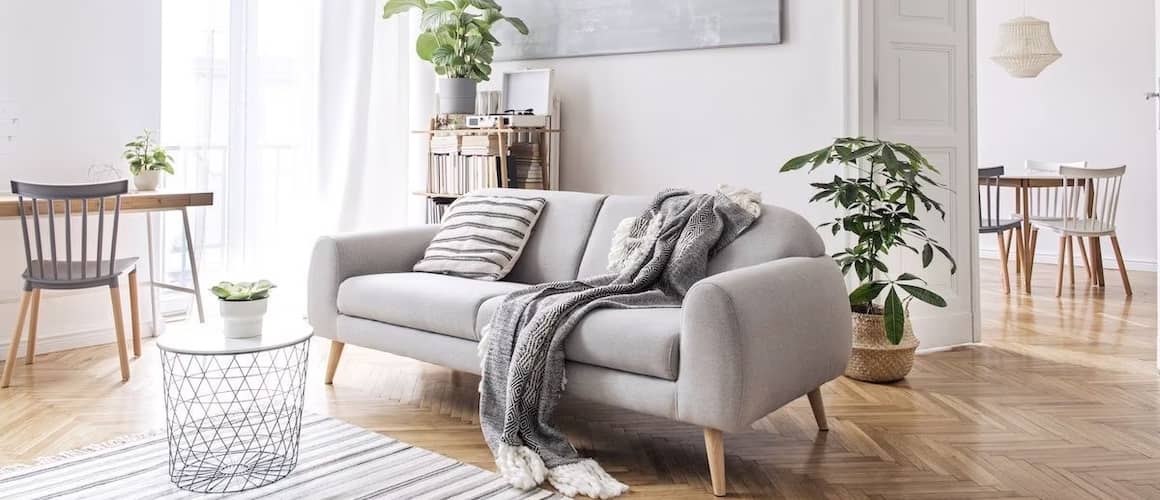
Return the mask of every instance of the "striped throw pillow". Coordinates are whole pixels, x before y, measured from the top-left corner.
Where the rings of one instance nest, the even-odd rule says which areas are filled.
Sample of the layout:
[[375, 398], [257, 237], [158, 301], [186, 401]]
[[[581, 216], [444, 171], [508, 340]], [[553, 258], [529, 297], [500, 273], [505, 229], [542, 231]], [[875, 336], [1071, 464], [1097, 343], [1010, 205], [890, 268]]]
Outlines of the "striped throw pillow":
[[428, 246], [423, 259], [414, 266], [413, 271], [436, 273], [483, 280], [500, 280], [513, 269], [530, 236], [534, 226], [546, 204], [546, 199], [488, 195], [467, 195], [452, 203], [442, 222], [442, 227]]

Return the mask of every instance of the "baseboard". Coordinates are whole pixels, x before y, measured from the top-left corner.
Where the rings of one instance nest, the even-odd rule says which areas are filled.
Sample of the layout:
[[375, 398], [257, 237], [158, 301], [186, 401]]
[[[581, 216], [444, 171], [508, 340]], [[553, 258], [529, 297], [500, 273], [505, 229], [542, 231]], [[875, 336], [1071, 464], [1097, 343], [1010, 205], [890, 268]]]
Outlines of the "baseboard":
[[[1125, 259], [1125, 264], [1128, 269], [1134, 271], [1141, 271], [1156, 272], [1158, 267], [1156, 261]], [[1049, 263], [1053, 264], [1058, 261], [1058, 257], [1054, 252], [1050, 253], [1036, 252], [1035, 257], [1035, 263]], [[979, 248], [979, 257], [984, 259], [999, 260], [999, 252], [995, 249]], [[1105, 269], [1119, 269], [1114, 257], [1105, 257], [1103, 260]], [[1082, 266], [1082, 261], [1077, 253], [1077, 265]], [[1011, 258], [1014, 259], [1013, 252]]]
[[[37, 354], [42, 354], [98, 345], [109, 344], [116, 342], [116, 336], [112, 327], [88, 330], [82, 330], [46, 335], [42, 332], [38, 333], [36, 350]], [[27, 348], [27, 330], [24, 331], [17, 356], [22, 358]], [[141, 325], [141, 334], [142, 338], [152, 337], [152, 327], [144, 321]], [[0, 342], [0, 353], [6, 353], [10, 345], [10, 337]], [[126, 341], [131, 343], [131, 331], [126, 324]]]

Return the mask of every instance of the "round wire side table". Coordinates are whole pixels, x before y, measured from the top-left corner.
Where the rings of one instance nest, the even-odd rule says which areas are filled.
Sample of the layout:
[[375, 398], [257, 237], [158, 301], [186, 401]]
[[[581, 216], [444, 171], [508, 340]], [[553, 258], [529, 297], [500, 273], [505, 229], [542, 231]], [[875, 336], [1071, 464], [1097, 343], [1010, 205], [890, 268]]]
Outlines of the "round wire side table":
[[170, 479], [181, 489], [204, 493], [240, 492], [269, 484], [287, 476], [297, 464], [298, 450], [311, 329], [305, 323], [267, 321], [262, 336], [245, 339], [226, 339], [217, 325], [176, 325], [158, 339], [157, 344], [161, 352], [168, 437]]

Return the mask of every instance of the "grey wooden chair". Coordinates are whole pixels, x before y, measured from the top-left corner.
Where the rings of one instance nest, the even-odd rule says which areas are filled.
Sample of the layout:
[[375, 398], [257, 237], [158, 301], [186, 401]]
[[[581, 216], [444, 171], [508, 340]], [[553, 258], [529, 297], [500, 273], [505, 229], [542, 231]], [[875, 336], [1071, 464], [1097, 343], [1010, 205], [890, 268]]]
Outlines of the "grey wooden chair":
[[[118, 259], [116, 255], [121, 198], [128, 190], [128, 180], [110, 182], [80, 185], [50, 185], [11, 181], [12, 192], [18, 196], [26, 265], [24, 275], [24, 290], [3, 373], [0, 388], [9, 386], [26, 318], [31, 310], [25, 364], [33, 364], [41, 290], [73, 290], [109, 286], [122, 381], [130, 379], [118, 278], [128, 271], [128, 276], [134, 356], [140, 356], [140, 329], [136, 267], [137, 257]], [[90, 260], [90, 219], [95, 219], [95, 260]], [[74, 244], [73, 217], [79, 217], [80, 227], [79, 244]], [[58, 248], [58, 216], [63, 224], [63, 246]], [[110, 233], [106, 239], [106, 212], [112, 210]]]
[[[1026, 262], [1027, 250], [1024, 246], [1024, 242], [1022, 234], [1022, 221], [1018, 219], [1005, 219], [1001, 218], [1002, 211], [1000, 193], [1000, 179], [1005, 171], [1003, 166], [978, 169], [979, 193], [979, 234], [997, 234], [999, 254], [1001, 265], [1002, 288], [1005, 294], [1010, 292], [1010, 281], [1008, 269], [1008, 264], [1010, 249], [1007, 242], [1014, 240], [1016, 249], [1016, 257], [1021, 267], [1026, 269]], [[1014, 232], [1014, 239], [1008, 239], [1003, 236], [1010, 232]]]

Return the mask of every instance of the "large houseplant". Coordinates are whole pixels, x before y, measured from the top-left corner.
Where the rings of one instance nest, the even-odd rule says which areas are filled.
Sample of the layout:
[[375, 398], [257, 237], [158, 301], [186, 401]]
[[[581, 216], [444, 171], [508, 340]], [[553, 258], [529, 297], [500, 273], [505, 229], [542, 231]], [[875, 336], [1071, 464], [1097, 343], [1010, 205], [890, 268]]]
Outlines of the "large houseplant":
[[849, 247], [833, 255], [845, 275], [853, 272], [859, 283], [849, 295], [854, 324], [854, 349], [846, 374], [853, 378], [875, 382], [886, 382], [901, 379], [909, 372], [918, 343], [912, 332], [908, 312], [910, 302], [916, 299], [936, 307], [946, 307], [946, 300], [925, 286], [925, 281], [910, 273], [892, 274], [886, 260], [893, 250], [906, 249], [920, 255], [923, 268], [929, 267], [938, 253], [950, 262], [952, 275], [957, 270], [953, 256], [921, 226], [920, 217], [923, 213], [936, 213], [945, 219], [945, 209], [926, 191], [946, 188], [932, 177], [938, 170], [912, 146], [868, 138], [839, 138], [825, 148], [791, 159], [781, 169], [782, 173], [808, 167], [811, 172], [826, 165], [842, 169], [832, 180], [810, 184], [818, 191], [810, 201], [832, 204], [840, 213], [822, 226], [836, 235], [844, 231], [852, 236]]
[[420, 58], [433, 64], [436, 73], [442, 77], [439, 82], [440, 109], [444, 113], [474, 113], [477, 82], [489, 80], [495, 47], [501, 43], [491, 34], [492, 27], [499, 21], [507, 22], [523, 35], [528, 35], [528, 28], [520, 18], [504, 16], [502, 7], [493, 0], [390, 0], [385, 4], [383, 14], [384, 20], [413, 8], [421, 9], [420, 27], [422, 31], [416, 41], [416, 50]]

